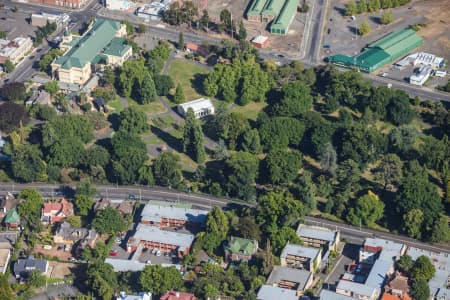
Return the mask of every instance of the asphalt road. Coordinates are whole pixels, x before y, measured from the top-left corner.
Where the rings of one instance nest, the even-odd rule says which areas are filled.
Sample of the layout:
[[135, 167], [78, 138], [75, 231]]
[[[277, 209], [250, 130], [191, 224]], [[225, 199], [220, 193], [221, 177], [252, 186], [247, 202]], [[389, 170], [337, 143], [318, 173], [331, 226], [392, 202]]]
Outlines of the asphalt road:
[[360, 228], [353, 226], [345, 224], [322, 219], [308, 216], [302, 218], [308, 223], [315, 225], [319, 225], [334, 230], [338, 229], [341, 233], [341, 237], [346, 239], [353, 243], [362, 243], [363, 240], [368, 237], [374, 237], [386, 239], [406, 244], [406, 245], [423, 249], [428, 251], [441, 252], [450, 252], [450, 246], [448, 245], [432, 244], [424, 243], [414, 239], [400, 235], [383, 232], [370, 229], [366, 228]]
[[[131, 198], [137, 201], [139, 200], [144, 202], [152, 200], [157, 201], [161, 201], [173, 203], [189, 203], [197, 207], [210, 208], [216, 205], [222, 207], [237, 205], [255, 206], [255, 205], [240, 201], [197, 194], [183, 192], [176, 190], [157, 187], [135, 186], [96, 185], [98, 193], [96, 199], [106, 197], [112, 200], [122, 200]], [[26, 188], [36, 188], [45, 198], [58, 197], [65, 195], [70, 197], [70, 191], [64, 190], [62, 185], [54, 184], [28, 184], [6, 183], [0, 183], [0, 191], [7, 192], [17, 193]], [[75, 189], [75, 186], [69, 188]]]

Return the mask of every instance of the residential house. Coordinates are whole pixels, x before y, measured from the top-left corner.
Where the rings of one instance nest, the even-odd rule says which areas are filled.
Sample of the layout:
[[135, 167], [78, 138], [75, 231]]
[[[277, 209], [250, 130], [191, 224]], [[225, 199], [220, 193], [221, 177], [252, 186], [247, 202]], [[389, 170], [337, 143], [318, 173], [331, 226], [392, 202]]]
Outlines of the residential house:
[[9, 248], [5, 249], [1, 248], [0, 251], [0, 272], [1, 274], [5, 274], [8, 268], [8, 266], [11, 256], [11, 251]]
[[20, 200], [14, 197], [14, 195], [8, 192], [4, 196], [0, 198], [0, 221], [2, 221], [4, 219], [8, 212], [14, 208], [19, 204]]
[[111, 206], [117, 210], [122, 216], [129, 215], [131, 215], [133, 212], [135, 202], [131, 201], [121, 201], [120, 203], [113, 205], [115, 204], [111, 204]]
[[15, 207], [9, 211], [8, 212], [5, 217], [4, 219], [4, 223], [6, 227], [11, 228], [18, 228], [20, 225], [20, 217], [17, 211], [17, 208]]
[[176, 253], [179, 258], [181, 258], [189, 253], [192, 244], [194, 239], [194, 235], [185, 233], [163, 230], [157, 227], [143, 224], [138, 224], [136, 231], [127, 243], [127, 252], [132, 253], [139, 249], [137, 248], [143, 247], [151, 249], [155, 248], [159, 250], [163, 253]]
[[3, 45], [2, 47], [0, 46], [0, 64], [4, 64], [8, 60], [14, 64], [19, 63], [32, 48], [33, 44], [30, 37], [23, 38], [25, 37], [18, 37], [10, 41], [2, 40], [8, 43], [0, 43], [0, 45]]
[[173, 291], [168, 291], [160, 297], [160, 300], [197, 300], [197, 296], [196, 298], [194, 294], [187, 293], [185, 292]]
[[262, 285], [258, 292], [256, 300], [298, 300], [299, 298], [295, 290], [292, 290], [276, 287], [269, 285]]
[[258, 241], [236, 237], [231, 237], [229, 242], [224, 243], [225, 261], [229, 261], [233, 262], [240, 261], [248, 261], [257, 253], [258, 247]]
[[363, 284], [344, 280], [340, 280], [336, 288], [336, 293], [344, 295], [362, 300], [377, 300], [380, 295], [379, 289]]
[[211, 100], [207, 98], [199, 98], [199, 99], [183, 103], [179, 105], [178, 106], [178, 113], [182, 115], [182, 116], [186, 116], [188, 109], [191, 108], [194, 112], [195, 116], [197, 119], [212, 115], [215, 113], [215, 109], [213, 104]]
[[305, 269], [312, 272], [316, 271], [321, 262], [321, 256], [322, 250], [317, 248], [313, 248], [300, 245], [290, 244], [288, 243], [283, 250], [280, 257], [281, 261], [281, 266], [285, 266], [293, 268], [298, 268]]
[[49, 264], [47, 260], [37, 259], [33, 258], [35, 257], [31, 255], [24, 259], [18, 259], [13, 268], [14, 269], [14, 273], [17, 279], [18, 278], [27, 279], [31, 272], [35, 270], [39, 271], [45, 274], [48, 270]]
[[152, 300], [152, 294], [148, 292], [141, 292], [137, 295], [133, 295], [127, 294], [124, 292], [120, 292], [119, 296], [115, 299], [120, 300]]
[[[333, 251], [337, 251], [340, 238], [340, 232], [317, 226], [311, 226], [300, 224], [297, 230], [297, 234], [302, 241], [305, 246], [309, 246], [314, 247], [328, 249]], [[323, 252], [327, 252], [324, 249]]]
[[95, 230], [96, 229], [79, 228], [71, 226], [68, 222], [63, 222], [59, 227], [56, 232], [54, 236], [54, 243], [57, 244], [73, 246], [74, 245], [78, 245], [82, 249], [89, 245], [90, 248], [94, 248], [98, 236]]
[[304, 291], [311, 287], [313, 283], [313, 275], [311, 272], [304, 270], [278, 266], [274, 266], [274, 267], [266, 283], [267, 285], [271, 285], [275, 287], [287, 289], [296, 291], [298, 296], [303, 295]]
[[396, 296], [401, 300], [407, 300], [408, 296], [410, 298], [408, 294], [409, 292], [408, 277], [404, 276], [397, 272], [392, 280], [385, 287], [385, 294], [388, 293], [392, 295]]
[[55, 60], [52, 64], [52, 73], [59, 81], [74, 84], [84, 85], [90, 78], [93, 72], [93, 66], [102, 61], [108, 65], [117, 66], [121, 66], [132, 54], [132, 50], [131, 46], [126, 44], [125, 35], [126, 37], [126, 26], [117, 21], [107, 19], [97, 18], [89, 27], [83, 36], [75, 36], [66, 32], [60, 45], [60, 49], [66, 52], [63, 55]]
[[345, 295], [337, 293], [336, 292], [324, 289], [322, 289], [319, 296], [319, 300], [355, 300], [355, 298]]
[[263, 48], [267, 46], [269, 42], [269, 38], [267, 36], [259, 35], [258, 36], [252, 39], [252, 41], [251, 41], [254, 47], [259, 49]]
[[204, 226], [208, 212], [207, 210], [193, 209], [192, 210], [191, 205], [178, 205], [156, 204], [146, 204], [141, 214], [141, 223], [144, 224], [157, 226], [161, 228], [168, 227], [183, 227], [185, 226], [200, 227]]
[[100, 210], [104, 209], [109, 206], [111, 202], [110, 201], [109, 199], [105, 197], [106, 198], [101, 198], [100, 200], [95, 202], [94, 207], [93, 207], [95, 212], [99, 211]]
[[44, 205], [42, 209], [41, 218], [42, 223], [47, 224], [51, 224], [62, 221], [74, 213], [73, 204], [65, 199], [62, 199], [58, 202], [48, 202], [44, 203]]
[[191, 43], [187, 43], [186, 46], [186, 51], [189, 52], [190, 52], [195, 55], [199, 55], [205, 57], [208, 55], [208, 50], [205, 46]]

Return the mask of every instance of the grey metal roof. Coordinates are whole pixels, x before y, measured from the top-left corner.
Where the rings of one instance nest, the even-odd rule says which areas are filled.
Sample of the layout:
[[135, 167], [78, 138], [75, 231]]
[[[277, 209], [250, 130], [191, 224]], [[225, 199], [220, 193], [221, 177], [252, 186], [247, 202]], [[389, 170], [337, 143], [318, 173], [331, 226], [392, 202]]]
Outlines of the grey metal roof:
[[204, 210], [188, 208], [184, 207], [179, 207], [172, 205], [168, 205], [146, 204], [141, 214], [141, 220], [146, 221], [159, 222], [163, 218], [168, 218], [173, 219], [184, 220], [190, 222], [203, 223], [205, 222], [208, 211]]
[[364, 246], [377, 247], [381, 247], [382, 251], [380, 255], [380, 258], [386, 259], [386, 260], [401, 256], [402, 251], [405, 246], [404, 244], [398, 243], [392, 241], [379, 238], [367, 238], [364, 243]]
[[306, 270], [289, 268], [287, 267], [275, 266], [270, 275], [266, 283], [272, 285], [284, 280], [297, 283], [299, 284], [297, 290], [302, 291], [306, 289], [306, 285], [312, 275], [312, 273]]
[[147, 264], [143, 263], [137, 261], [122, 259], [106, 258], [104, 262], [112, 265], [115, 272], [123, 272], [130, 271], [134, 272], [138, 271], [142, 271], [146, 265]]
[[347, 291], [351, 291], [354, 293], [365, 296], [372, 297], [378, 289], [367, 285], [349, 281], [344, 280], [340, 280], [336, 288], [336, 290], [341, 289]]
[[257, 300], [272, 300], [276, 299], [281, 300], [298, 300], [299, 298], [296, 294], [296, 290], [291, 290], [275, 287], [268, 285], [262, 285], [257, 295]]
[[322, 289], [320, 293], [319, 298], [321, 300], [353, 300], [356, 299], [345, 295], [339, 294], [333, 291]]
[[162, 243], [172, 245], [178, 246], [180, 251], [184, 251], [184, 249], [190, 247], [194, 239], [194, 235], [184, 233], [162, 230], [157, 227], [143, 224], [139, 224], [133, 237], [137, 241], [149, 241]]
[[336, 236], [336, 232], [328, 229], [326, 228], [315, 226], [309, 226], [302, 224], [300, 224], [297, 230], [297, 234], [300, 238], [305, 237], [315, 239], [317, 239], [330, 242], [330, 243], [334, 243], [335, 238]]
[[34, 270], [37, 270], [42, 272], [46, 272], [48, 267], [48, 260], [34, 259], [34, 256], [31, 255], [27, 257], [29, 258], [23, 259], [18, 259], [16, 263], [14, 265], [14, 273], [16, 276], [21, 275], [19, 276], [24, 276], [25, 274]]
[[286, 258], [287, 255], [293, 255], [301, 257], [305, 257], [309, 258], [313, 260], [314, 259], [319, 255], [320, 251], [320, 249], [308, 247], [300, 245], [292, 244], [287, 244], [283, 250], [281, 256], [281, 258]]
[[387, 274], [388, 273], [392, 270], [393, 272], [393, 268], [394, 262], [392, 261], [385, 260], [381, 259], [377, 259], [379, 260], [376, 260], [369, 274], [365, 283], [366, 285], [378, 288], [381, 290], [383, 288], [384, 284]]

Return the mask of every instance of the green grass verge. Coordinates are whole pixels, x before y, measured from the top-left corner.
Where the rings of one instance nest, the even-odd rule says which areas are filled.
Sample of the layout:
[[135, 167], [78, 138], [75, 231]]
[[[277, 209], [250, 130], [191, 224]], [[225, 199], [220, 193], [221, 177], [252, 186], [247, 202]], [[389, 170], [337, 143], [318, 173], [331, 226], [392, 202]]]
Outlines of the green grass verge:
[[135, 101], [132, 99], [127, 98], [130, 107], [134, 107], [135, 108], [139, 111], [141, 111], [148, 114], [155, 114], [167, 112], [164, 106], [158, 101], [152, 102], [148, 104], [139, 104]]
[[120, 98], [119, 97], [115, 97], [117, 98], [113, 100], [108, 102], [107, 105], [107, 106], [111, 107], [114, 111], [114, 112], [119, 113], [122, 111], [122, 103]]
[[201, 94], [198, 92], [201, 90], [202, 80], [203, 75], [208, 73], [208, 71], [196, 64], [192, 62], [184, 60], [173, 60], [169, 72], [170, 76], [176, 85], [181, 84], [183, 89], [186, 101], [194, 100], [201, 97]]
[[151, 121], [153, 125], [161, 129], [163, 129], [167, 128], [176, 124], [176, 122], [174, 118], [172, 116], [168, 115], [163, 115], [152, 119]]
[[267, 106], [267, 103], [263, 102], [252, 102], [244, 106], [236, 106], [233, 110], [242, 114], [249, 119], [254, 120], [256, 120], [259, 113], [262, 110]]

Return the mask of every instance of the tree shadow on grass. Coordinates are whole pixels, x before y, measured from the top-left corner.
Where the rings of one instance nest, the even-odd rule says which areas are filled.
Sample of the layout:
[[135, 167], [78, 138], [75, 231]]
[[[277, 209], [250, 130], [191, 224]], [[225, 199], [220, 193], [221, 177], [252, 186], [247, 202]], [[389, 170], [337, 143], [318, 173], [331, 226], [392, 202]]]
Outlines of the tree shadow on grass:
[[151, 132], [155, 134], [156, 136], [162, 140], [171, 148], [179, 152], [181, 152], [181, 141], [170, 134], [154, 126], [151, 126]]
[[205, 79], [207, 75], [205, 74], [198, 73], [194, 75], [194, 76], [191, 80], [191, 84], [197, 93], [204, 95], [203, 82]]
[[111, 124], [111, 127], [115, 130], [113, 131], [118, 131], [120, 123], [120, 119], [119, 114], [115, 113], [108, 115], [107, 122], [108, 120]]

